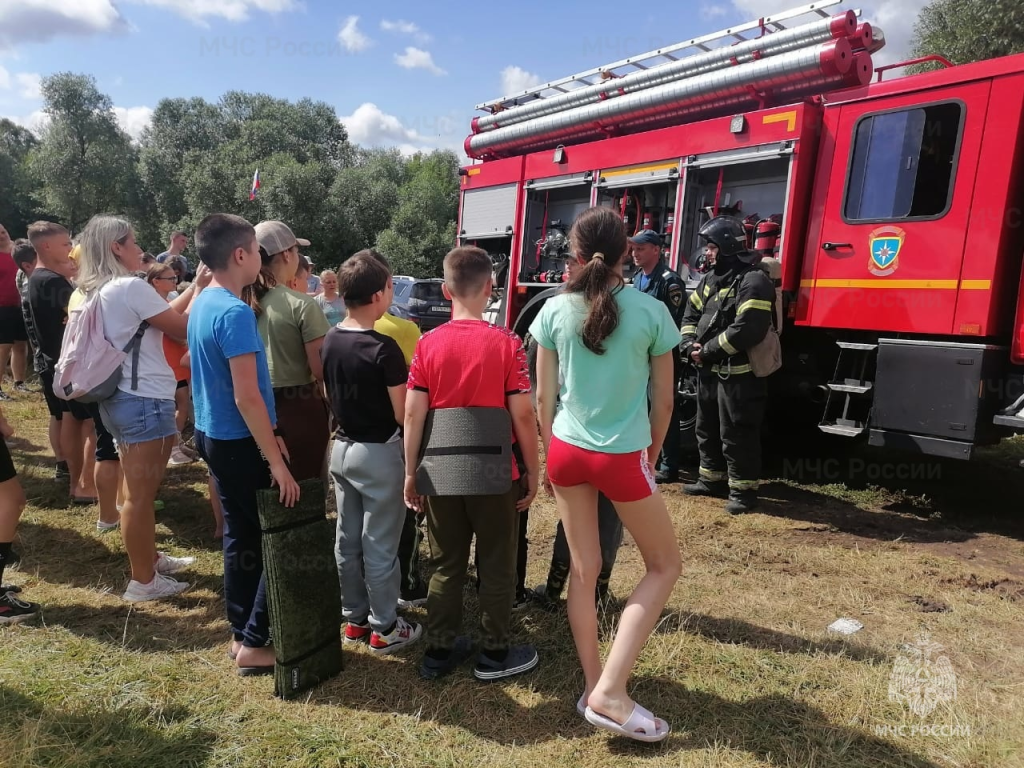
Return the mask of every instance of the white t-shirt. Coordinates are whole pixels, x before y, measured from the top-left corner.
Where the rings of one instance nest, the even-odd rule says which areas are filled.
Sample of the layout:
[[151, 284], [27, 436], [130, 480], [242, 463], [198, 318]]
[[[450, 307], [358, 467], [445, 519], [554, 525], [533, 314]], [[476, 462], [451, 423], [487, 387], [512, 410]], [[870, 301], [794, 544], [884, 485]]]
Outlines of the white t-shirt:
[[[146, 281], [134, 276], [115, 278], [101, 288], [99, 294], [103, 318], [104, 335], [116, 349], [123, 349], [135, 334], [141, 322], [167, 311], [170, 306]], [[138, 389], [132, 390], [133, 358], [130, 354], [122, 366], [122, 379], [119, 385], [119, 390], [142, 397], [167, 400], [175, 399], [176, 379], [166, 360], [163, 347], [163, 332], [150, 325], [142, 337], [138, 369]]]

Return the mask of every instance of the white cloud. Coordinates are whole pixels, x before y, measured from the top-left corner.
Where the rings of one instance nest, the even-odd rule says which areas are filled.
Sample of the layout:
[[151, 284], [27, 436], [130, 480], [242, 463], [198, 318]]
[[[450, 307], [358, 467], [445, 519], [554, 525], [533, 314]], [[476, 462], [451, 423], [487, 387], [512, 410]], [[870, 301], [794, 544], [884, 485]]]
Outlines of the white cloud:
[[412, 36], [420, 42], [425, 43], [431, 40], [431, 35], [420, 29], [418, 25], [413, 22], [400, 19], [396, 20], [388, 20], [386, 19], [381, 21], [380, 26], [381, 30]]
[[703, 3], [699, 12], [701, 17], [706, 20], [709, 20], [722, 17], [729, 15], [731, 10], [728, 6], [720, 4], [713, 5], [709, 3]]
[[128, 0], [134, 3], [167, 9], [197, 23], [205, 24], [205, 17], [215, 17], [237, 22], [247, 20], [253, 11], [274, 14], [298, 9], [302, 4], [296, 0]]
[[115, 116], [120, 126], [124, 130], [135, 140], [139, 139], [143, 131], [151, 122], [153, 113], [153, 109], [147, 106], [142, 106], [125, 108], [115, 106], [113, 109]]
[[129, 26], [112, 0], [4, 0], [0, 5], [0, 50], [10, 49], [16, 44], [28, 42], [35, 43], [45, 42], [60, 36], [82, 36], [123, 31]]
[[501, 73], [501, 91], [503, 95], [509, 95], [523, 91], [540, 85], [543, 81], [538, 75], [529, 72], [517, 66], [509, 65]]
[[41, 96], [40, 88], [41, 84], [41, 76], [36, 73], [11, 73], [0, 65], [0, 91], [8, 91], [17, 86], [18, 94], [22, 99], [31, 100], [39, 100]]
[[37, 134], [50, 122], [50, 116], [41, 110], [37, 110], [26, 116], [7, 116], [13, 122]]
[[[139, 139], [144, 129], [151, 123], [153, 111], [149, 106], [127, 107], [129, 108], [114, 106], [113, 111], [119, 126], [135, 140]], [[47, 126], [52, 118], [43, 110], [36, 110], [25, 116], [9, 116], [8, 119], [38, 134]]]
[[446, 75], [446, 71], [437, 66], [433, 60], [431, 53], [414, 47], [406, 47], [404, 54], [395, 54], [395, 60], [398, 65], [407, 69], [425, 69], [436, 75]]
[[414, 129], [405, 126], [398, 117], [383, 112], [377, 105], [368, 102], [359, 106], [352, 115], [342, 116], [340, 120], [348, 132], [350, 140], [357, 144], [368, 146], [375, 146], [403, 144], [421, 144], [427, 142], [427, 138]]
[[19, 87], [21, 96], [25, 99], [32, 100], [37, 100], [41, 99], [41, 76], [36, 73], [18, 73], [15, 77]]
[[338, 39], [348, 52], [353, 53], [357, 53], [367, 49], [373, 44], [373, 41], [358, 29], [359, 16], [352, 15], [346, 18], [345, 22], [338, 34]]
[[890, 0], [885, 3], [879, 3], [864, 13], [864, 19], [881, 28], [885, 36], [886, 46], [872, 57], [876, 66], [910, 59], [914, 38], [914, 28], [920, 12], [931, 0]]
[[453, 115], [445, 115], [420, 119], [421, 125], [416, 127], [409, 125], [396, 116], [386, 113], [373, 103], [362, 103], [351, 115], [342, 116], [340, 120], [348, 132], [350, 140], [355, 144], [372, 147], [387, 146], [397, 147], [403, 154], [409, 155], [441, 148], [453, 149], [462, 155], [462, 141], [464, 132], [458, 129], [459, 124]]

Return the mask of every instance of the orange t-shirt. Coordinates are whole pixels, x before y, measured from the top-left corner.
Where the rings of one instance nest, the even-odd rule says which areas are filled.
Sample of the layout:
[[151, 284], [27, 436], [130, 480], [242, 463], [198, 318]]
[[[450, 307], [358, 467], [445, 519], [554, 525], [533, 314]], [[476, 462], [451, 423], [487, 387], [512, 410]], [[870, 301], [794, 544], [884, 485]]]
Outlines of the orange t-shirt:
[[182, 343], [176, 341], [164, 334], [163, 341], [163, 345], [165, 357], [175, 376], [176, 381], [190, 381], [191, 375], [191, 371], [190, 367], [181, 365], [181, 360], [188, 351], [187, 347]]

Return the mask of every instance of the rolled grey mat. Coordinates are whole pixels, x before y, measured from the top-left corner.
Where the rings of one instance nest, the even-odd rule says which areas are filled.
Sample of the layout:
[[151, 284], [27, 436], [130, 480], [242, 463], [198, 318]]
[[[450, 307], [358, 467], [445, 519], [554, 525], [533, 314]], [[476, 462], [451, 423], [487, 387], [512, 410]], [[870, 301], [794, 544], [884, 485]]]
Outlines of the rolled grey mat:
[[419, 464], [416, 471], [416, 490], [424, 496], [499, 495], [509, 492], [512, 483], [511, 418], [506, 408], [470, 407], [464, 408], [436, 409], [429, 411], [425, 424]]
[[334, 550], [334, 526], [326, 515], [324, 484], [319, 478], [299, 482], [301, 492], [300, 501], [290, 509], [280, 504], [278, 488], [258, 492], [258, 507], [262, 531], [262, 545], [271, 629], [276, 657], [274, 695], [288, 699], [340, 673], [342, 669], [341, 625], [342, 621], [340, 588]]

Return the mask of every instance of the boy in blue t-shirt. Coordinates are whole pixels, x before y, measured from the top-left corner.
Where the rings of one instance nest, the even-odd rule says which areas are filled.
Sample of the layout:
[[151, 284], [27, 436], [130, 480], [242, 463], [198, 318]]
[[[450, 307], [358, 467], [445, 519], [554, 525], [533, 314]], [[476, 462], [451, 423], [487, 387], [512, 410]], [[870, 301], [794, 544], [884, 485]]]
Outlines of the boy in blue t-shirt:
[[244, 287], [254, 283], [262, 265], [254, 227], [240, 216], [213, 213], [201, 222], [194, 236], [199, 258], [213, 271], [213, 280], [192, 305], [188, 329], [195, 417], [195, 444], [207, 463], [223, 507], [224, 595], [233, 638], [230, 652], [243, 676], [274, 673], [275, 653], [271, 646], [256, 491], [278, 485], [282, 504], [291, 507], [299, 500], [299, 488], [287, 466], [288, 453], [276, 429], [276, 415], [266, 355], [253, 312], [239, 297]]

